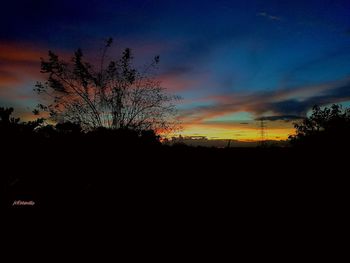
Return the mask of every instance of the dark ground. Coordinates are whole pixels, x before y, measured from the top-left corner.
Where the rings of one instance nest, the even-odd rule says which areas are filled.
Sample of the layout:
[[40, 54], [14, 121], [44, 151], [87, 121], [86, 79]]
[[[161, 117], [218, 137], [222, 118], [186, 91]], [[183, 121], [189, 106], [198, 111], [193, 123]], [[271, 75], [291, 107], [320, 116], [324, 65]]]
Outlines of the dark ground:
[[[288, 148], [232, 148], [228, 149], [194, 148], [183, 146], [166, 147], [162, 146], [137, 146], [127, 147], [104, 143], [92, 145], [72, 140], [68, 143], [63, 141], [35, 143], [4, 143], [1, 152], [1, 180], [2, 206], [17, 209], [90, 209], [108, 206], [111, 209], [123, 209], [132, 211], [155, 212], [187, 212], [192, 213], [197, 210], [230, 212], [237, 209], [262, 211], [286, 207], [307, 209], [315, 209], [324, 206], [336, 207], [348, 196], [346, 180], [348, 176], [349, 162], [347, 153], [334, 149], [322, 149], [312, 150]], [[35, 202], [33, 207], [12, 206], [15, 200], [31, 200]]]
[[[123, 255], [130, 259], [138, 258], [167, 259], [193, 259], [204, 258], [213, 262], [242, 257], [246, 259], [261, 258], [277, 259], [304, 258], [314, 259], [315, 255], [334, 259], [338, 255], [330, 251], [331, 246], [344, 251], [346, 243], [338, 235], [346, 237], [349, 192], [347, 179], [349, 166], [348, 155], [338, 150], [323, 149], [313, 150], [286, 148], [236, 148], [226, 149], [192, 148], [184, 146], [169, 147], [155, 146], [120, 146], [104, 143], [86, 144], [72, 140], [68, 143], [63, 141], [36, 143], [4, 143], [1, 152], [1, 195], [2, 206], [19, 213], [17, 226], [9, 229], [16, 240], [16, 247], [19, 241], [13, 230], [19, 227], [36, 232], [26, 237], [24, 244], [30, 244], [38, 229], [28, 222], [28, 212], [54, 211], [54, 220], [43, 217], [39, 220], [35, 218], [36, 224], [47, 224], [46, 230], [49, 237], [53, 239], [52, 230], [63, 237], [62, 242], [71, 244], [71, 250], [80, 255], [87, 255], [99, 248], [104, 252], [98, 254], [99, 260], [107, 251], [119, 259]], [[35, 206], [12, 206], [14, 200], [34, 200]], [[78, 250], [78, 244], [82, 244], [82, 250]], [[70, 236], [76, 236], [78, 242]], [[58, 254], [62, 253], [60, 246]]]

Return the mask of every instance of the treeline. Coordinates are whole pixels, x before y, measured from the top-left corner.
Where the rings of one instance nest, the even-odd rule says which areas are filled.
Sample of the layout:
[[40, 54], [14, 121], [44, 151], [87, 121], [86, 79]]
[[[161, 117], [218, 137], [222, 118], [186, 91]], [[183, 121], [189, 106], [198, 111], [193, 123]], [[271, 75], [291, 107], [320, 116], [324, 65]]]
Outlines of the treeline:
[[[0, 133], [2, 144], [53, 142], [59, 142], [61, 143], [73, 141], [76, 143], [81, 141], [90, 144], [96, 143], [101, 146], [115, 145], [128, 147], [137, 146], [157, 147], [161, 145], [160, 138], [153, 130], [113, 129], [114, 128], [99, 127], [92, 129], [84, 130], [80, 124], [69, 122], [53, 124], [48, 124], [45, 119], [39, 117], [36, 121], [22, 122], [19, 119], [12, 116], [14, 109], [0, 107]], [[288, 145], [292, 147], [318, 148], [321, 147], [346, 147], [350, 146], [350, 108], [343, 109], [340, 105], [335, 104], [330, 107], [326, 107], [322, 108], [318, 106], [313, 107], [312, 113], [300, 122], [295, 124], [295, 135], [289, 136]]]
[[[191, 210], [198, 205], [197, 200], [208, 196], [209, 200], [202, 200], [206, 205], [214, 200], [215, 205], [224, 204], [223, 209], [227, 208], [226, 200], [231, 200], [224, 195], [234, 193], [238, 196], [247, 196], [247, 191], [266, 194], [266, 186], [270, 187], [277, 183], [281, 192], [285, 192], [285, 185], [306, 185], [310, 189], [321, 180], [329, 180], [330, 176], [343, 175], [343, 171], [348, 169], [347, 156], [335, 151], [312, 149], [321, 145], [349, 146], [349, 112], [334, 107], [333, 111], [315, 108], [315, 113], [298, 124], [299, 133], [290, 139], [291, 145], [296, 147], [227, 148], [221, 149], [217, 148], [191, 147], [184, 145], [165, 146], [153, 130], [143, 131], [99, 128], [84, 131], [78, 123], [59, 123], [51, 126], [43, 119], [23, 123], [17, 118], [12, 117], [13, 108], [0, 108], [0, 140], [1, 144], [0, 165], [0, 194], [5, 197], [0, 199], [0, 205], [13, 207], [14, 201], [35, 201], [35, 207], [53, 208], [60, 207], [64, 208], [91, 207], [105, 205], [118, 209], [123, 206], [134, 211], [141, 204], [148, 209], [150, 204], [155, 204], [155, 209], [174, 206], [178, 207], [183, 206]], [[261, 169], [265, 169], [266, 174], [262, 174]], [[282, 177], [287, 182], [281, 184]], [[293, 198], [296, 193], [290, 192]]]
[[296, 134], [289, 137], [290, 144], [296, 147], [319, 148], [340, 147], [350, 147], [350, 108], [344, 108], [340, 105], [334, 104], [330, 107], [321, 108], [320, 106], [314, 106], [311, 114], [300, 123], [296, 123], [295, 126]]
[[85, 143], [94, 146], [103, 146], [108, 147], [112, 145], [117, 145], [123, 147], [143, 146], [154, 147], [161, 145], [159, 136], [152, 130], [143, 130], [139, 131], [130, 129], [113, 129], [102, 127], [88, 130], [84, 130], [79, 123], [65, 122], [64, 123], [50, 124], [43, 118], [39, 118], [35, 121], [21, 122], [20, 118], [11, 117], [15, 109], [11, 108], [6, 108], [0, 107], [0, 139], [3, 145], [13, 146], [33, 144], [51, 144], [55, 143], [60, 144]]

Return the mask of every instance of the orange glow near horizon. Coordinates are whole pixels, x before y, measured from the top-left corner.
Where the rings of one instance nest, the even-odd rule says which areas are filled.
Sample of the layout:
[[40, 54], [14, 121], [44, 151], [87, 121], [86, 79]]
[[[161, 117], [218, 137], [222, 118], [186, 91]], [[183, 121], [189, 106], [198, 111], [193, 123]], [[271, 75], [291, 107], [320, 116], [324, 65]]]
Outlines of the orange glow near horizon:
[[[254, 127], [230, 126], [232, 127], [227, 126], [203, 125], [199, 124], [189, 125], [191, 124], [185, 126], [182, 130], [176, 133], [171, 134], [169, 137], [175, 136], [192, 137], [200, 136], [201, 137], [205, 137], [209, 139], [229, 139], [241, 141], [261, 141], [261, 131], [258, 126]], [[292, 124], [280, 126], [272, 127], [266, 127], [265, 132], [265, 140], [287, 140], [289, 136], [294, 134], [295, 132]]]

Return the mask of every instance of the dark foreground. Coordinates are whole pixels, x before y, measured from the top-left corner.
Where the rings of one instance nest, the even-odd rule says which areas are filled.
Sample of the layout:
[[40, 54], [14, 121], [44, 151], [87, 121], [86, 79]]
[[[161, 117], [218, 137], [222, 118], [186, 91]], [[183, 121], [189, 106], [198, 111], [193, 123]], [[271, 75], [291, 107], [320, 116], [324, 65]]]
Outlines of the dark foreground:
[[[97, 143], [91, 144], [72, 141], [68, 143], [63, 141], [35, 143], [4, 143], [1, 152], [1, 198], [2, 206], [17, 209], [91, 209], [101, 207], [138, 213], [185, 213], [194, 213], [199, 210], [204, 211], [227, 213], [240, 209], [259, 212], [284, 207], [298, 207], [307, 210], [322, 206], [337, 207], [346, 196], [346, 179], [348, 175], [349, 163], [347, 155], [335, 149], [328, 149], [258, 148], [233, 148], [227, 149], [193, 148], [182, 146], [169, 147], [157, 145], [143, 145], [121, 146], [105, 143]], [[36, 205], [18, 205], [17, 201], [33, 201]]]

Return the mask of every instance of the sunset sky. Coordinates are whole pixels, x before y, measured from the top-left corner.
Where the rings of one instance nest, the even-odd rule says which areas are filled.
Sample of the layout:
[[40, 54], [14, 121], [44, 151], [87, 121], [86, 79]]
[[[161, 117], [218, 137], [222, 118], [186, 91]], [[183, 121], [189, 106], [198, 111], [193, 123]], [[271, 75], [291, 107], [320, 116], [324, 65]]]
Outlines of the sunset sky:
[[104, 38], [113, 37], [115, 41], [115, 56], [121, 48], [131, 47], [137, 64], [141, 65], [160, 54], [161, 61], [158, 77], [169, 91], [182, 96], [183, 100], [179, 106], [183, 129], [181, 134], [191, 136], [206, 136], [213, 139], [259, 140], [259, 117], [266, 120], [267, 138], [271, 140], [286, 139], [293, 131], [293, 122], [302, 117], [316, 104], [323, 105], [338, 103], [350, 106], [350, 0], [259, 0], [172, 1], [164, 0], [74, 0], [46, 1], [40, 0], [14, 0], [1, 2], [0, 31], [0, 106], [13, 106], [24, 120], [31, 118], [31, 111], [39, 101], [32, 90], [36, 81], [41, 79], [40, 68], [40, 57], [45, 57], [49, 49], [66, 57], [79, 47], [92, 57], [103, 45]]

